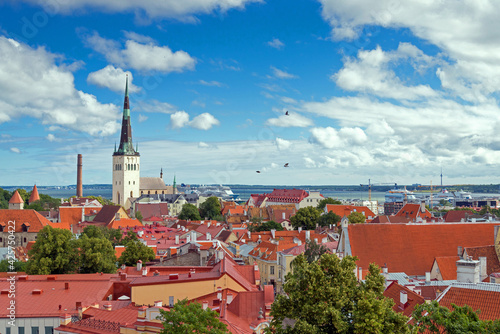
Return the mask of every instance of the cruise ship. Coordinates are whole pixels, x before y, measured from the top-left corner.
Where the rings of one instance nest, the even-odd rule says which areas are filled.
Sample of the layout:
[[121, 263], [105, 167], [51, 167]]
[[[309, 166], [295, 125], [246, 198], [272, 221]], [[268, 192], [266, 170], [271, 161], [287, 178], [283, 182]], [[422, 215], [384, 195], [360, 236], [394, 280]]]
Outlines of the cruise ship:
[[408, 202], [415, 202], [417, 199], [413, 192], [410, 191], [406, 189], [406, 187], [403, 189], [398, 189], [396, 186], [394, 189], [390, 190], [385, 193], [385, 201], [386, 203], [393, 202], [402, 202], [406, 200]]

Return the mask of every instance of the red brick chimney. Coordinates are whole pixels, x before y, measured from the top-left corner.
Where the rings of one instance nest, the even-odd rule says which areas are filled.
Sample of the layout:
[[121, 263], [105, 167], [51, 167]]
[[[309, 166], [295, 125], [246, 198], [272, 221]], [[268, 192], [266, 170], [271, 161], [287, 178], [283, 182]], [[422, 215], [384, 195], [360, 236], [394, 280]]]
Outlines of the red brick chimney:
[[77, 189], [76, 196], [79, 197], [83, 197], [82, 177], [82, 155], [80, 154], [78, 154], [77, 169]]

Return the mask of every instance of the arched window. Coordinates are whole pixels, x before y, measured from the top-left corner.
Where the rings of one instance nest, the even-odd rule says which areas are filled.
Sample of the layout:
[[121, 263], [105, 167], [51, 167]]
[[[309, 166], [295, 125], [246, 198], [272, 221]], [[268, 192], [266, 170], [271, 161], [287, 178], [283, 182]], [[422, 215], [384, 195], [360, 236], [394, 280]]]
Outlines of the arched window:
[[130, 192], [130, 197], [133, 197], [133, 191]]

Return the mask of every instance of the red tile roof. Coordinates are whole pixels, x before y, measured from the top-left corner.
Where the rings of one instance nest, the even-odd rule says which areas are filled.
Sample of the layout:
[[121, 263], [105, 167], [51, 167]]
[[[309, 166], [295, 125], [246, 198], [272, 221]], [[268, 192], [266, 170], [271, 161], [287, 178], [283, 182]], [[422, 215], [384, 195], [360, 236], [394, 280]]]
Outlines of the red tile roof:
[[[440, 305], [452, 309], [452, 303], [458, 306], [468, 305], [475, 311], [480, 310], [478, 315], [481, 320], [496, 320], [500, 318], [500, 289], [493, 284], [493, 287], [488, 287], [488, 285], [482, 285], [487, 283], [482, 283], [478, 285], [470, 284], [457, 284], [462, 287], [452, 286], [441, 295], [438, 301]], [[484, 290], [480, 289], [484, 286]]]
[[32, 203], [40, 199], [36, 184], [35, 184], [33, 188], [32, 192], [29, 199], [29, 203]]
[[[397, 312], [402, 313], [407, 316], [411, 316], [412, 313], [415, 307], [416, 306], [425, 302], [424, 298], [411, 290], [405, 287], [400, 285], [395, 281], [387, 287], [383, 294], [385, 297], [393, 299], [395, 303], [393, 310]], [[404, 305], [400, 301], [401, 296], [401, 292], [406, 292], [407, 301]]]
[[432, 217], [431, 213], [425, 208], [424, 212], [422, 212], [421, 204], [414, 204], [408, 203], [401, 209], [396, 214], [396, 216], [412, 218], [410, 219], [414, 220], [417, 218], [427, 219], [431, 219]]
[[405, 224], [411, 222], [411, 219], [409, 218], [399, 216], [389, 215], [380, 215], [376, 217], [369, 223], [375, 224], [376, 223], [394, 223]]
[[71, 206], [59, 206], [59, 221], [63, 223], [69, 224], [71, 226], [83, 221], [83, 216], [88, 215], [94, 215], [99, 212], [101, 208], [95, 207]]
[[457, 278], [457, 268], [456, 263], [460, 258], [457, 256], [448, 256], [446, 257], [436, 257], [435, 260], [437, 264], [443, 280], [456, 280]]
[[380, 266], [387, 264], [390, 272], [404, 272], [409, 275], [423, 275], [430, 270], [435, 257], [444, 256], [455, 256], [458, 246], [468, 247], [488, 245], [494, 244], [494, 223], [436, 223], [431, 224], [356, 224], [347, 226], [352, 255], [359, 257], [357, 265], [366, 268], [373, 262]]
[[6, 227], [10, 221], [15, 222], [15, 232], [23, 232], [23, 228], [22, 225], [30, 226], [28, 232], [39, 232], [42, 228], [51, 222], [37, 212], [37, 211], [29, 209], [25, 210], [14, 210], [4, 209], [0, 211], [0, 223], [5, 223]]
[[274, 189], [272, 193], [267, 196], [267, 202], [288, 203], [293, 203], [297, 204], [301, 202], [305, 198], [309, 195], [306, 190], [298, 189]]
[[9, 201], [10, 204], [17, 204], [24, 203], [24, 202], [20, 195], [18, 191], [16, 190]]
[[122, 218], [120, 219], [116, 219], [114, 220], [109, 224], [107, 226], [110, 230], [111, 228], [115, 229], [128, 227], [143, 226], [143, 225], [139, 220], [130, 218]]
[[466, 221], [467, 217], [472, 214], [468, 211], [464, 210], [450, 210], [443, 217], [445, 222], [459, 222], [463, 220]]
[[464, 252], [464, 256], [466, 255], [470, 256], [475, 260], [479, 260], [480, 257], [486, 257], [486, 267], [487, 275], [489, 275], [496, 272], [500, 272], [500, 262], [497, 254], [495, 250], [495, 245], [488, 245], [490, 246], [474, 247], [465, 247]]
[[366, 218], [370, 217], [374, 218], [376, 216], [369, 208], [364, 206], [344, 205], [331, 204], [327, 204], [325, 210], [325, 211], [329, 212], [331, 211], [341, 217], [348, 216], [353, 212], [362, 212]]
[[115, 217], [116, 213], [120, 210], [121, 206], [107, 205], [106, 205], [102, 207], [102, 208], [99, 212], [94, 219], [94, 222], [99, 222], [107, 224], [110, 224]]
[[136, 203], [135, 206], [135, 212], [141, 212], [142, 216], [145, 218], [154, 217], [152, 216], [160, 217], [167, 216], [169, 213], [168, 207], [168, 203]]

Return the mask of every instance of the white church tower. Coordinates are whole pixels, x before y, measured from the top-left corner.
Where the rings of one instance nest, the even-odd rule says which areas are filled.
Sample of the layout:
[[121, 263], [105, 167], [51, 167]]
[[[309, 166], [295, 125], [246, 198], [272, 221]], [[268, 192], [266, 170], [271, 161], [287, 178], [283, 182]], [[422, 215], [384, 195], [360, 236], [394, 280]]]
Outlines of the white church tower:
[[115, 144], [115, 150], [113, 154], [113, 190], [112, 201], [117, 205], [123, 205], [127, 210], [130, 205], [127, 201], [130, 197], [140, 197], [140, 155], [136, 148], [134, 151], [132, 140], [132, 134], [128, 91], [128, 77], [127, 75], [126, 83], [124, 104], [120, 144], [117, 151]]

